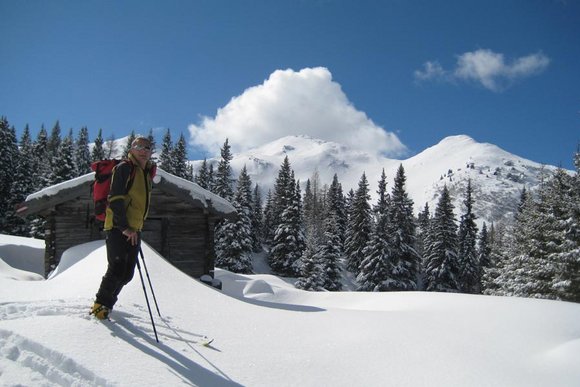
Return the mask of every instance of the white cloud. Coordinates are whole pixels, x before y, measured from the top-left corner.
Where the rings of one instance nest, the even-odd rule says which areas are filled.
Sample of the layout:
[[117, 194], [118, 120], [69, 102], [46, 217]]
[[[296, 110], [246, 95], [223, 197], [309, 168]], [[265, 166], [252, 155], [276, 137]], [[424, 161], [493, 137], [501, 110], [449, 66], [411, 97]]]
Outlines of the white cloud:
[[200, 146], [216, 155], [227, 137], [234, 152], [246, 150], [288, 135], [307, 135], [329, 141], [334, 141], [357, 149], [394, 156], [403, 154], [407, 150], [395, 134], [387, 132], [367, 117], [365, 113], [357, 110], [347, 98], [338, 83], [334, 82], [328, 69], [321, 67], [303, 69], [297, 72], [292, 70], [276, 70], [263, 84], [246, 89], [240, 96], [232, 98], [228, 104], [219, 110], [214, 118], [204, 117], [198, 125], [192, 124], [189, 128], [193, 145]]
[[472, 52], [467, 52], [458, 56], [456, 66], [454, 70], [450, 72], [445, 71], [438, 63], [429, 61], [424, 64], [424, 71], [415, 70], [415, 80], [420, 81], [435, 79], [442, 79], [452, 81], [462, 80], [463, 81], [472, 81], [480, 84], [491, 91], [500, 91], [511, 85], [514, 81], [540, 73], [546, 69], [550, 62], [550, 59], [541, 53], [533, 54], [516, 59], [510, 63], [506, 62], [503, 54], [484, 49], [480, 49]]
[[416, 79], [422, 81], [426, 80], [443, 78], [445, 76], [445, 72], [442, 67], [437, 61], [433, 62], [429, 61], [424, 64], [424, 71], [416, 70], [414, 73]]

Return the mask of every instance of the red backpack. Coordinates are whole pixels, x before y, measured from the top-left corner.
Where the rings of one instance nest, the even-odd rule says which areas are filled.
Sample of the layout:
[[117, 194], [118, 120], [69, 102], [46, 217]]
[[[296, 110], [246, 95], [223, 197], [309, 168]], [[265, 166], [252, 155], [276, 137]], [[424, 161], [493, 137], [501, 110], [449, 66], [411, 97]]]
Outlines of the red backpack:
[[[95, 173], [95, 179], [92, 185], [92, 192], [94, 207], [95, 218], [100, 221], [105, 222], [106, 210], [108, 206], [108, 196], [110, 191], [111, 181], [113, 170], [118, 164], [124, 161], [131, 165], [131, 174], [126, 188], [126, 192], [130, 191], [134, 178], [136, 169], [131, 161], [127, 159], [122, 160], [114, 159], [108, 159], [94, 162], [91, 164], [91, 168]], [[154, 163], [149, 171], [151, 178], [155, 177], [156, 171], [156, 166]]]
[[132, 168], [130, 178], [128, 184], [128, 189], [130, 189], [134, 175], [134, 168], [132, 163], [128, 160], [109, 159], [111, 160], [102, 160], [91, 163], [91, 168], [95, 173], [95, 179], [92, 185], [92, 192], [94, 207], [95, 218], [100, 221], [105, 221], [106, 213], [106, 209], [108, 205], [108, 198], [113, 170], [120, 162], [125, 161], [129, 162]]

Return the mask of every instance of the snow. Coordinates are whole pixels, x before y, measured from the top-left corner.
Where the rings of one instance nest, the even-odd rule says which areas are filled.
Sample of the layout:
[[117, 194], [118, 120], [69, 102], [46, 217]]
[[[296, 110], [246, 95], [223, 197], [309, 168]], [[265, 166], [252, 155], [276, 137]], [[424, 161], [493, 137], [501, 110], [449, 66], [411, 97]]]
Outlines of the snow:
[[[156, 343], [138, 274], [123, 291], [109, 322], [99, 322], [87, 314], [106, 266], [106, 254], [103, 240], [70, 248], [59, 267], [49, 280], [32, 281], [20, 270], [16, 263], [28, 261], [39, 247], [37, 241], [18, 238], [22, 253], [12, 268], [0, 264], [0, 385], [137, 386], [151, 385], [250, 386], [288, 385], [293, 386], [386, 386], [577, 386], [580, 379], [580, 324], [580, 305], [554, 301], [466, 295], [412, 292], [402, 293], [323, 292], [313, 293], [297, 290], [285, 280], [271, 275], [240, 275], [218, 270], [216, 275], [223, 283], [223, 292], [206, 286], [177, 270], [144, 243], [143, 248], [162, 318], [153, 313], [161, 343]], [[12, 237], [0, 236], [0, 253], [8, 244], [13, 253], [17, 251]], [[215, 338], [210, 348], [195, 344], [203, 334]]]
[[[211, 205], [215, 210], [221, 213], [226, 214], [235, 213], [235, 208], [229, 202], [217, 195], [209, 191], [204, 189], [195, 183], [178, 177], [168, 173], [158, 167], [157, 174], [152, 183], [159, 184], [163, 178], [178, 187], [188, 192], [191, 197], [202, 205], [207, 208]], [[76, 187], [85, 183], [94, 181], [95, 172], [91, 172], [84, 175], [43, 189], [28, 196], [25, 201], [37, 199], [47, 196], [57, 196], [66, 189], [70, 189]]]
[[[319, 173], [321, 184], [331, 184], [335, 172], [346, 195], [350, 189], [357, 189], [362, 173], [366, 173], [373, 204], [376, 200], [377, 183], [384, 168], [387, 178], [387, 191], [391, 191], [396, 171], [402, 163], [407, 179], [406, 189], [414, 202], [415, 214], [423, 210], [427, 202], [432, 212], [435, 208], [442, 188], [446, 184], [452, 196], [456, 217], [463, 210], [462, 203], [467, 181], [471, 179], [474, 191], [475, 209], [480, 229], [483, 220], [490, 224], [510, 214], [518, 206], [521, 188], [533, 189], [539, 185], [543, 171], [554, 171], [556, 167], [546, 166], [514, 155], [492, 144], [478, 142], [466, 135], [447, 136], [437, 144], [403, 160], [392, 159], [352, 149], [344, 145], [300, 135], [284, 137], [243, 153], [235, 154], [231, 162], [235, 177], [245, 165], [253, 183], [259, 184], [264, 199], [274, 184], [284, 157], [288, 156], [293, 172], [304, 190], [306, 180], [313, 177], [315, 170]], [[195, 171], [200, 167], [202, 161], [193, 161]], [[215, 164], [219, 159], [207, 160]]]

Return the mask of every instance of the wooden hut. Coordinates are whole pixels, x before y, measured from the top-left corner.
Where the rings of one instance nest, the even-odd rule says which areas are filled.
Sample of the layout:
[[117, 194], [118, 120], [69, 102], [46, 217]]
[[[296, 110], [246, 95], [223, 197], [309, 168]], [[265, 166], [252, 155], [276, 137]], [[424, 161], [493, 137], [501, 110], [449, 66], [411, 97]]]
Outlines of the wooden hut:
[[[214, 226], [219, 220], [238, 216], [235, 209], [228, 201], [202, 188], [195, 183], [179, 178], [159, 169], [154, 180], [150, 210], [142, 234], [141, 238], [175, 266], [192, 277], [200, 277], [209, 273], [213, 278], [214, 262]], [[66, 182], [49, 187], [29, 196], [17, 209], [19, 216], [39, 215], [45, 219], [45, 271], [46, 275], [57, 266], [64, 251], [73, 246], [94, 240], [105, 238], [101, 223], [94, 218], [94, 206], [91, 194], [91, 185], [94, 179], [93, 172]]]

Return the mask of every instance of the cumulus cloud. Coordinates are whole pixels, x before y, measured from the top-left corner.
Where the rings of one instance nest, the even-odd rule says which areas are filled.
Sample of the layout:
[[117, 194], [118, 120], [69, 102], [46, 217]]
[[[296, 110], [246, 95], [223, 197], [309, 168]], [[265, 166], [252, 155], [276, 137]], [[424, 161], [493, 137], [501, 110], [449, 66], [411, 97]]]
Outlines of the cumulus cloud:
[[436, 79], [450, 81], [462, 81], [475, 82], [492, 91], [498, 92], [503, 90], [518, 80], [538, 74], [544, 71], [550, 63], [550, 59], [541, 53], [538, 53], [518, 58], [510, 62], [506, 61], [503, 54], [494, 52], [491, 50], [482, 49], [471, 52], [467, 52], [458, 56], [456, 66], [451, 72], [444, 69], [436, 62], [427, 61], [424, 65], [424, 69], [415, 71], [415, 79], [418, 81], [423, 81]]
[[240, 95], [231, 99], [227, 105], [219, 109], [215, 117], [202, 117], [200, 123], [189, 125], [192, 144], [206, 149], [215, 155], [227, 137], [234, 152], [244, 151], [288, 135], [305, 135], [329, 141], [334, 141], [357, 149], [392, 156], [402, 155], [407, 150], [397, 136], [376, 125], [365, 113], [357, 110], [343, 92], [339, 84], [333, 81], [329, 70], [323, 67], [303, 69], [297, 72], [292, 70], [276, 70], [263, 84], [249, 88]]

